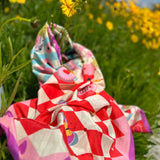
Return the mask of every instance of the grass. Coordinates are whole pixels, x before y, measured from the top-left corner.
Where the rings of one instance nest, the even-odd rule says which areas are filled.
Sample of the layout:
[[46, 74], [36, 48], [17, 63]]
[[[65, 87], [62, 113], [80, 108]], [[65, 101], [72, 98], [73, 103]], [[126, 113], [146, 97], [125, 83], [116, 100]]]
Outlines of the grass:
[[[159, 113], [160, 95], [159, 87], [160, 89], [160, 76], [157, 74], [160, 66], [160, 49], [155, 50], [146, 48], [140, 41], [137, 43], [133, 43], [130, 39], [131, 32], [126, 25], [126, 19], [120, 16], [116, 17], [113, 16], [108, 8], [102, 11], [107, 15], [103, 19], [103, 24], [98, 24], [95, 19], [103, 13], [97, 7], [99, 2], [92, 0], [88, 1], [89, 8], [82, 9], [81, 13], [69, 19], [69, 20], [61, 13], [60, 4], [55, 0], [50, 3], [45, 2], [44, 0], [36, 1], [31, 1], [27, 0], [25, 5], [17, 4], [11, 4], [7, 1], [3, 1], [5, 2], [4, 6], [10, 8], [10, 12], [4, 14], [2, 6], [1, 8], [2, 12], [0, 14], [0, 23], [1, 25], [4, 21], [17, 15], [31, 19], [35, 17], [39, 20], [38, 25], [35, 24], [17, 20], [9, 23], [4, 27], [0, 36], [0, 40], [2, 43], [2, 61], [4, 66], [8, 61], [8, 50], [9, 50], [7, 42], [8, 37], [10, 37], [13, 44], [14, 56], [22, 47], [27, 46], [24, 52], [17, 57], [13, 65], [17, 65], [30, 59], [30, 52], [34, 44], [39, 29], [44, 25], [46, 21], [56, 23], [64, 26], [66, 23], [70, 24], [67, 29], [73, 41], [80, 43], [92, 50], [96, 57], [105, 79], [106, 85], [106, 92], [116, 99], [119, 104], [133, 104], [141, 107], [146, 113], [148, 120], [152, 127], [155, 123], [155, 116]], [[36, 77], [33, 75], [30, 64], [24, 68], [17, 72], [12, 74], [9, 78], [3, 85], [4, 86], [6, 99], [9, 99], [11, 90], [13, 90], [19, 76], [21, 71], [22, 73], [21, 80], [15, 97], [13, 102], [16, 102], [37, 97], [37, 93], [39, 86]], [[134, 134], [136, 154], [136, 159], [140, 160], [147, 159], [143, 156], [147, 153], [147, 146], [151, 143], [147, 141], [150, 135], [146, 134]], [[114, 29], [111, 31], [106, 28], [105, 23], [107, 21], [111, 21], [114, 25]], [[89, 21], [88, 14], [92, 13], [95, 17]], [[10, 154], [5, 149], [2, 153], [7, 157]], [[2, 138], [0, 148], [5, 139], [6, 138]], [[138, 32], [139, 38], [142, 38], [142, 34]]]

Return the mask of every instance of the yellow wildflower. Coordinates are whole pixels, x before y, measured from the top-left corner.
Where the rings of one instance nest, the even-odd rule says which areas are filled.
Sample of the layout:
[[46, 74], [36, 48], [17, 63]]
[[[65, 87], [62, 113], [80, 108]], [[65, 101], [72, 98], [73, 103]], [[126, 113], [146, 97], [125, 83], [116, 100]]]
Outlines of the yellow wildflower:
[[131, 39], [133, 43], [137, 43], [139, 39], [137, 35], [133, 34], [131, 35]]
[[17, 3], [21, 4], [25, 4], [26, 0], [17, 0]]
[[16, 0], [9, 0], [10, 3], [16, 3]]
[[120, 2], [116, 2], [113, 4], [114, 8], [115, 9], [119, 10], [121, 7], [121, 3]]
[[103, 7], [100, 3], [98, 7], [100, 11], [101, 10], [102, 10]]
[[152, 42], [151, 41], [147, 41], [145, 44], [146, 48], [149, 49], [152, 47]]
[[58, 0], [62, 3], [65, 3], [65, 0]]
[[148, 31], [150, 35], [151, 34], [154, 32], [154, 28], [152, 27], [150, 27]]
[[141, 29], [140, 28], [140, 27], [137, 23], [135, 26], [136, 31], [137, 30]]
[[113, 30], [114, 26], [112, 22], [108, 21], [107, 20], [106, 25], [106, 26], [108, 30]]
[[154, 34], [155, 37], [159, 37], [160, 33], [157, 31], [155, 31]]
[[75, 3], [71, 0], [60, 0], [61, 3], [63, 3], [61, 7], [62, 9], [63, 14], [64, 14], [68, 17], [70, 17], [76, 13], [76, 11], [74, 7], [75, 7]]
[[133, 25], [133, 21], [132, 20], [128, 20], [130, 21], [127, 21], [127, 25], [129, 28]]
[[16, 18], [19, 19], [21, 17], [18, 15], [16, 15]]
[[129, 13], [128, 13], [124, 10], [123, 9], [120, 13], [120, 15], [125, 16], [123, 17], [128, 18], [129, 17]]
[[148, 33], [146, 36], [146, 37], [151, 38], [152, 38], [152, 33]]
[[159, 45], [155, 38], [152, 40], [152, 49], [158, 49], [159, 47]]
[[138, 23], [139, 21], [139, 19], [135, 16], [132, 17], [133, 22]]
[[110, 3], [109, 2], [105, 2], [106, 7], [107, 6], [110, 6]]
[[160, 37], [158, 37], [158, 41], [157, 39], [159, 46], [160, 44]]
[[127, 2], [121, 1], [122, 7], [124, 9], [125, 9], [129, 6], [125, 3]]
[[20, 21], [21, 21], [21, 16], [17, 15], [16, 14], [15, 18]]
[[98, 24], [102, 24], [103, 22], [101, 18], [99, 16], [96, 20]]
[[[127, 20], [126, 27], [127, 25], [131, 32], [131, 40], [135, 43], [137, 43], [140, 39], [137, 35], [133, 35], [136, 30], [140, 31], [143, 37], [142, 43], [148, 48], [146, 49], [156, 49], [160, 48], [160, 29], [159, 31], [160, 25], [160, 18], [159, 20], [160, 14], [160, 4], [156, 4], [155, 6], [155, 10], [151, 10], [148, 8], [142, 8], [136, 4], [136, 0], [122, 0], [118, 2], [117, 1], [113, 1], [113, 3], [110, 3], [110, 0], [109, 1], [105, 1], [106, 6], [108, 6], [111, 10], [111, 14], [114, 16], [120, 16], [126, 19]], [[107, 22], [106, 25], [107, 29], [108, 28], [107, 26]], [[103, 19], [102, 15], [101, 18]]]
[[146, 39], [142, 39], [142, 43], [145, 44], [146, 44]]
[[94, 17], [92, 13], [88, 13], [90, 14], [88, 15], [90, 20], [92, 20]]
[[160, 69], [159, 67], [158, 75], [160, 76]]
[[137, 14], [139, 11], [139, 7], [135, 6], [134, 2], [130, 2], [130, 7], [129, 5], [131, 13], [133, 14]]
[[148, 29], [145, 27], [141, 27], [142, 34], [146, 35], [148, 33]]
[[157, 4], [155, 4], [155, 7], [159, 9], [160, 7], [160, 6], [157, 2]]
[[4, 13], [9, 13], [10, 9], [9, 7], [5, 7], [4, 9]]

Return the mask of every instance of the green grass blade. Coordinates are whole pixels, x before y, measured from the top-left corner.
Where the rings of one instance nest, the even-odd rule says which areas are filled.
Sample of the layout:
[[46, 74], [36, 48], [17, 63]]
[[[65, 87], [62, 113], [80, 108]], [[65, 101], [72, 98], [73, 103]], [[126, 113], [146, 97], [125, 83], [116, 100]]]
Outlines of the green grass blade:
[[[1, 42], [0, 45], [0, 76], [1, 78], [2, 70], [2, 59], [1, 46]], [[1, 85], [1, 84], [0, 83], [0, 85]]]
[[9, 51], [9, 61], [13, 56], [13, 47], [12, 42], [10, 37], [8, 37], [8, 41]]
[[31, 19], [24, 18], [19, 16], [20, 17], [17, 17], [11, 18], [5, 21], [0, 27], [0, 35], [2, 31], [2, 30], [6, 24], [12, 21], [17, 20], [22, 21], [31, 22]]
[[11, 61], [8, 66], [6, 70], [7, 72], [11, 67], [11, 66], [18, 55], [23, 52], [23, 50], [27, 47], [22, 48], [15, 56], [14, 54], [13, 58], [11, 60]]
[[27, 65], [32, 61], [32, 59], [28, 61], [19, 65], [15, 67], [9, 71], [8, 70], [7, 77], [11, 74], [21, 69]]
[[4, 108], [6, 108], [6, 102], [5, 98], [5, 94], [4, 91], [1, 95], [1, 106], [2, 110]]
[[6, 159], [5, 152], [2, 152], [2, 159]]
[[0, 84], [3, 84], [5, 80], [5, 77], [8, 75], [6, 73], [8, 72], [5, 72], [5, 71], [7, 67], [7, 65], [3, 65], [1, 69], [0, 76]]
[[18, 87], [18, 85], [19, 85], [22, 74], [21, 72], [20, 74], [17, 81], [13, 91], [11, 95], [10, 99], [8, 103], [8, 107], [7, 108], [11, 105], [15, 97]]

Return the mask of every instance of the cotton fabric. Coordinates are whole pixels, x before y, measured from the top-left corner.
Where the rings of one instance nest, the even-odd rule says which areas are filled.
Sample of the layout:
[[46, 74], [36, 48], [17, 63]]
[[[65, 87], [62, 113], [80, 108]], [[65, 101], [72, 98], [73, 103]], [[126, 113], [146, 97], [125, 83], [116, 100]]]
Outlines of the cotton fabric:
[[61, 26], [54, 24], [48, 25], [47, 22], [39, 32], [34, 46], [31, 52], [32, 64], [33, 73], [37, 76], [40, 85], [37, 98], [16, 103], [10, 106], [4, 116], [0, 118], [0, 133], [6, 133], [8, 146], [12, 155], [15, 160], [89, 160], [135, 160], [134, 144], [132, 132], [147, 132], [152, 133], [143, 110], [136, 106], [118, 105], [114, 99], [105, 92], [105, 83], [102, 73], [92, 52], [85, 47], [77, 43], [72, 42], [66, 30]]

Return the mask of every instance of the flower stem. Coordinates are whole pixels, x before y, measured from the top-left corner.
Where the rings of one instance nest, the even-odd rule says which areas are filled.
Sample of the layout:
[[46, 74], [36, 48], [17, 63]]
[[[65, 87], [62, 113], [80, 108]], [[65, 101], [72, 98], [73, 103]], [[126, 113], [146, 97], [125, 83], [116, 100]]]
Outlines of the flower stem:
[[11, 18], [7, 20], [1, 25], [0, 30], [0, 35], [2, 31], [2, 30], [6, 24], [12, 21], [17, 20], [22, 21], [31, 22], [31, 19], [29, 19], [21, 17], [13, 17], [15, 18]]

